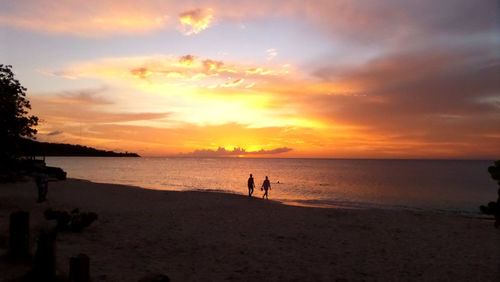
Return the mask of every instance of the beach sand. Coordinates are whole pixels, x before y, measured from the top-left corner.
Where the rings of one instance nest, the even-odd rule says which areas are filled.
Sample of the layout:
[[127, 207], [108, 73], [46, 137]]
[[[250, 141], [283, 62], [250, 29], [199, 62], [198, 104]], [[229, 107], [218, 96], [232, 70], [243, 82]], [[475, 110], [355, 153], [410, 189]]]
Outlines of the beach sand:
[[69, 268], [69, 257], [81, 253], [89, 255], [92, 281], [136, 281], [149, 273], [164, 273], [173, 281], [494, 281], [500, 277], [500, 230], [494, 228], [492, 220], [426, 212], [383, 210], [332, 209], [290, 206], [269, 200], [222, 193], [156, 191], [121, 185], [103, 184], [71, 179], [66, 181], [50, 182], [47, 203], [35, 204], [37, 194], [34, 182], [23, 182], [0, 185], [0, 281], [8, 281], [26, 271], [27, 266], [15, 266], [5, 260], [8, 239], [9, 213], [19, 210], [29, 211], [33, 254], [38, 230], [52, 226], [43, 216], [43, 211], [49, 207], [69, 211], [75, 208], [98, 213], [99, 219], [80, 233], [60, 232], [57, 238], [57, 269], [61, 275], [67, 275]]

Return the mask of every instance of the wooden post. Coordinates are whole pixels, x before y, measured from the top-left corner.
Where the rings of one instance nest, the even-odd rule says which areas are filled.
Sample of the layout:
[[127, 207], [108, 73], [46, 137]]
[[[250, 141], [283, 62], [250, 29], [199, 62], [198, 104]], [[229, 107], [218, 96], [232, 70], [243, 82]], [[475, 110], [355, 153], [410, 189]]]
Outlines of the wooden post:
[[18, 211], [10, 214], [10, 227], [9, 250], [9, 257], [16, 259], [21, 259], [29, 257], [30, 253], [29, 246], [29, 213], [24, 211]]
[[90, 260], [88, 256], [84, 254], [80, 254], [72, 257], [71, 256], [70, 261], [69, 282], [86, 282], [90, 281], [89, 268], [89, 260]]
[[53, 281], [55, 277], [56, 269], [56, 233], [43, 231], [40, 234], [37, 244], [37, 248], [35, 256], [35, 262], [33, 271], [36, 281]]
[[170, 282], [170, 278], [167, 276], [163, 274], [150, 274], [138, 280], [138, 282]]

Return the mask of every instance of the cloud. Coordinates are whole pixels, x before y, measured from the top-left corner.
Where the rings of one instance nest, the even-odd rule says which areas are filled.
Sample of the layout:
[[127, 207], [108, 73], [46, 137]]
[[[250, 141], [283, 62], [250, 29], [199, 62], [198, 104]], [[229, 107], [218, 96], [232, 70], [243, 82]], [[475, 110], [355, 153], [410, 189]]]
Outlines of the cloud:
[[47, 76], [62, 77], [67, 79], [74, 80], [78, 78], [75, 74], [69, 71], [51, 71], [43, 69], [38, 69], [40, 70], [36, 70], [40, 73]]
[[57, 130], [55, 131], [53, 131], [46, 134], [48, 136], [54, 136], [59, 135], [63, 133], [63, 131]]
[[184, 55], [179, 58], [179, 62], [180, 64], [189, 66], [194, 62], [195, 58], [193, 55]]
[[178, 156], [193, 157], [213, 157], [236, 156], [260, 155], [270, 155], [284, 153], [292, 151], [292, 149], [285, 147], [268, 150], [263, 149], [256, 151], [247, 151], [242, 148], [236, 147], [232, 150], [228, 150], [219, 146], [217, 150], [207, 149], [196, 150], [192, 152], [188, 153], [182, 153]]
[[148, 77], [152, 74], [152, 71], [145, 67], [141, 67], [133, 69], [130, 72], [132, 75], [138, 78], [144, 79]]
[[284, 153], [292, 151], [292, 149], [291, 148], [283, 147], [282, 148], [278, 148], [270, 150], [266, 150], [262, 149], [258, 151], [247, 152], [248, 154], [253, 155], [260, 155], [277, 154]]
[[65, 91], [59, 92], [54, 94], [54, 97], [52, 97], [52, 101], [59, 103], [86, 105], [108, 105], [114, 103], [110, 100], [102, 97], [102, 93], [107, 90], [107, 87], [102, 87], [98, 88], [94, 88], [77, 90]]
[[[292, 154], [297, 155], [301, 146], [307, 146], [310, 153], [315, 147], [325, 155], [336, 157], [417, 157], [430, 156], [451, 157], [484, 156], [498, 152], [499, 139], [495, 125], [500, 123], [497, 74], [500, 70], [500, 61], [494, 47], [477, 43], [417, 48], [388, 52], [362, 63], [350, 65], [329, 64], [319, 65], [312, 74], [299, 69], [286, 74], [273, 76], [260, 75], [266, 67], [201, 58], [194, 55], [174, 56], [154, 56], [97, 60], [75, 68], [75, 72], [86, 73], [95, 78], [119, 79], [119, 85], [134, 86], [134, 83], [144, 83], [145, 87], [162, 87], [168, 83], [178, 84], [169, 91], [154, 89], [159, 101], [163, 101], [166, 92], [177, 100], [182, 99], [182, 106], [174, 105], [178, 110], [173, 117], [189, 122], [189, 126], [211, 123], [216, 124], [233, 121], [260, 127], [279, 126], [288, 128], [299, 127], [301, 134], [279, 133], [268, 132], [280, 138], [275, 147], [285, 146], [295, 149]], [[211, 134], [200, 136], [199, 141], [191, 140], [189, 149], [220, 145], [226, 148], [242, 147], [249, 148], [242, 139], [227, 143], [213, 142]], [[249, 131], [216, 128], [227, 133], [224, 137], [241, 134], [242, 138], [250, 138]], [[146, 77], [134, 76], [129, 72], [142, 67], [152, 73]], [[193, 84], [197, 86], [195, 95], [188, 91]], [[228, 68], [234, 69], [236, 73], [224, 71]], [[326, 57], [323, 62], [335, 62]], [[304, 128], [312, 129], [314, 133], [306, 132]], [[260, 140], [257, 144], [270, 144]], [[260, 148], [250, 147], [254, 151]], [[279, 73], [280, 69], [271, 70]]]
[[205, 70], [205, 73], [216, 72], [217, 72], [223, 68], [224, 64], [222, 61], [217, 61], [208, 59], [201, 62]]
[[[105, 84], [128, 85], [141, 88], [142, 87], [188, 87], [195, 84], [200, 88], [210, 88], [219, 87], [226, 88], [252, 86], [261, 81], [267, 76], [280, 77], [288, 75], [290, 71], [289, 67], [266, 68], [242, 62], [227, 62], [188, 54], [183, 56], [171, 55], [161, 55], [133, 57], [104, 58], [92, 61], [76, 63], [58, 71], [45, 71], [49, 73], [71, 73], [73, 78], [81, 79], [86, 78], [102, 79]], [[244, 80], [247, 84], [243, 85]]]
[[227, 82], [220, 85], [222, 87], [235, 87], [239, 85], [244, 82], [244, 79], [239, 79], [235, 80], [231, 82]]
[[40, 95], [36, 95], [30, 98], [33, 112], [40, 117], [43, 121], [63, 121], [67, 123], [81, 122], [90, 123], [116, 123], [140, 121], [160, 120], [169, 116], [170, 112], [129, 112], [104, 110], [102, 106], [109, 106], [115, 103], [111, 101], [94, 95], [105, 90], [101, 89], [85, 89], [78, 91], [65, 91], [57, 93]]
[[267, 50], [266, 49], [267, 56], [267, 60], [271, 60], [275, 58], [278, 54], [279, 53], [275, 50], [277, 49], [272, 48]]
[[[260, 64], [201, 57], [199, 54], [106, 58], [72, 64], [61, 70], [39, 72], [71, 79], [97, 79], [111, 88], [105, 91], [82, 90], [39, 97], [32, 103], [43, 118], [55, 124], [45, 132], [60, 130], [65, 133], [53, 137], [69, 136], [71, 130], [58, 123], [77, 123], [84, 118], [96, 139], [114, 139], [111, 134], [125, 138], [135, 136], [137, 144], [161, 144], [170, 150], [187, 152], [197, 148], [214, 148], [219, 145], [228, 148], [242, 147], [257, 151], [262, 147], [291, 147], [297, 155], [304, 149], [335, 157], [408, 157], [437, 156], [446, 157], [499, 155], [500, 92], [498, 82], [500, 67], [498, 52], [498, 9], [496, 1], [484, 0], [479, 4], [466, 0], [417, 1], [375, 0], [362, 2], [345, 0], [291, 1], [208, 1], [198, 6], [212, 8], [210, 12], [179, 1], [120, 1], [74, 1], [55, 3], [51, 1], [1, 1], [0, 25], [56, 34], [97, 37], [150, 32], [179, 27], [179, 14], [190, 20], [184, 25], [185, 33], [195, 34], [197, 21], [204, 29], [214, 24], [214, 13], [221, 24], [252, 24], [262, 19], [284, 19], [285, 24], [300, 19], [300, 29], [317, 32], [331, 42], [330, 54], [306, 54], [313, 61], [296, 63], [297, 69], [273, 67], [278, 51], [271, 49], [265, 51], [269, 61]], [[188, 129], [149, 129], [158, 136], [137, 136], [133, 131], [148, 134], [145, 128], [124, 127], [122, 122], [164, 121], [181, 116]], [[261, 131], [243, 127], [195, 127], [201, 124], [223, 124], [230, 120], [266, 129]], [[253, 141], [253, 134], [265, 132], [270, 136]], [[179, 142], [171, 146], [159, 139], [177, 140], [180, 135]], [[354, 54], [363, 58], [342, 60], [344, 55]], [[134, 109], [126, 108], [116, 98], [134, 105]], [[209, 14], [213, 17], [203, 27], [203, 18]], [[266, 131], [273, 126], [281, 127], [277, 133]], [[222, 143], [238, 134], [243, 137]], [[217, 129], [226, 133], [218, 135]]]
[[182, 26], [182, 32], [186, 35], [190, 35], [197, 34], [209, 27], [213, 20], [213, 9], [201, 9], [196, 9], [184, 12], [179, 15], [179, 21]]
[[331, 124], [340, 124], [357, 126], [356, 135], [372, 141], [366, 143], [366, 149], [397, 155], [438, 155], [446, 157], [473, 155], [479, 146], [477, 155], [485, 156], [488, 151], [492, 156], [500, 154], [500, 138], [494, 133], [499, 130], [494, 125], [500, 124], [500, 113], [498, 75], [500, 67], [497, 51], [488, 46], [470, 45], [469, 46], [449, 47], [442, 50], [433, 48], [413, 49], [405, 52], [389, 53], [357, 66], [345, 67], [332, 66], [318, 69], [314, 74], [324, 82], [331, 85], [343, 85], [351, 91], [347, 93], [334, 91], [330, 93], [312, 92], [280, 97], [281, 103], [290, 107], [294, 104], [301, 109], [302, 114], [313, 119], [319, 119]]
[[398, 53], [393, 53], [374, 59], [359, 67], [338, 69], [336, 67], [319, 69], [315, 75], [329, 82], [358, 86], [358, 91], [365, 95], [364, 102], [369, 102], [380, 107], [393, 107], [393, 111], [404, 114], [474, 114], [497, 110], [493, 103], [487, 102], [487, 98], [496, 96], [500, 94], [497, 79], [500, 68], [500, 61], [495, 50], [482, 46], [466, 46], [468, 47], [449, 48], [445, 50], [431, 49], [412, 50]]
[[273, 0], [256, 2], [252, 0], [231, 1], [219, 0], [203, 1], [203, 6], [208, 8], [193, 8], [193, 3], [189, 2], [162, 0], [137, 1], [133, 0], [111, 1], [96, 1], [80, 0], [56, 2], [48, 0], [30, 1], [18, 1], [0, 0], [2, 8], [0, 12], [0, 25], [39, 31], [40, 32], [91, 37], [144, 33], [169, 28], [176, 28], [180, 21], [184, 34], [196, 34], [210, 26], [216, 12], [218, 20], [239, 25], [242, 21], [279, 17], [289, 19], [299, 19], [330, 36], [355, 43], [369, 43], [370, 46], [392, 44], [425, 44], [430, 38], [447, 40], [459, 38], [463, 35], [498, 32], [498, 22], [497, 4], [495, 0], [483, 0], [479, 6], [474, 1], [464, 0], [447, 0], [435, 1], [431, 0], [413, 1], [385, 0], [360, 1], [340, 0], [290, 1]]
[[166, 8], [160, 1], [149, 1], [140, 3], [136, 1], [120, 1], [120, 3], [112, 1], [87, 1], [81, 0], [58, 2], [47, 0], [14, 2], [1, 0], [0, 25], [39, 31], [44, 33], [59, 34], [68, 34], [85, 37], [99, 37], [119, 34], [142, 33], [165, 28], [168, 19]]
[[[278, 73], [272, 70], [266, 69], [259, 67], [255, 67], [257, 68], [252, 68], [245, 70], [245, 73], [249, 75], [273, 75]], [[282, 71], [281, 73], [283, 73]]]

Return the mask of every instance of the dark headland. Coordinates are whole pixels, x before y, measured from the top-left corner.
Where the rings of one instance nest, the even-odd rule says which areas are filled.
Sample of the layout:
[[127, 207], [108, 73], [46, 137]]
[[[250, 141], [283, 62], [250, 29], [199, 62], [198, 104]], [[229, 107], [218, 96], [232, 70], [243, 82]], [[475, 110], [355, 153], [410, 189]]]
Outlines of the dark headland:
[[127, 152], [123, 153], [111, 151], [101, 150], [90, 147], [78, 145], [65, 144], [57, 143], [52, 143], [35, 141], [28, 139], [23, 139], [18, 142], [19, 148], [23, 155], [28, 156], [78, 156], [101, 157], [140, 157], [137, 153], [133, 153]]

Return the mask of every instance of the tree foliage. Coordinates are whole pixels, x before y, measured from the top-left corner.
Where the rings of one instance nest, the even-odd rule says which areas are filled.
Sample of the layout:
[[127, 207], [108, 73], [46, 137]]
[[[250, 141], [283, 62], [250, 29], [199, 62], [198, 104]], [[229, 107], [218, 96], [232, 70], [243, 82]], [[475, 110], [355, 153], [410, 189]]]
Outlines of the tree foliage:
[[498, 181], [498, 185], [500, 186], [500, 160], [494, 162], [494, 166], [492, 166], [488, 167], [488, 172], [489, 172], [491, 177], [495, 180]]
[[0, 64], [0, 160], [14, 159], [17, 155], [17, 145], [20, 138], [27, 137], [33, 137], [38, 131], [34, 128], [38, 123], [38, 117], [28, 114], [31, 106], [26, 97], [26, 90], [15, 77], [12, 71], [12, 66]]
[[498, 161], [495, 161], [493, 166], [488, 167], [488, 171], [493, 179], [498, 181], [499, 188], [497, 189], [498, 198], [496, 202], [489, 202], [488, 205], [484, 205], [480, 206], [480, 209], [482, 213], [495, 216], [495, 227], [500, 228], [500, 160], [496, 160]]

